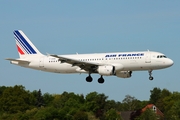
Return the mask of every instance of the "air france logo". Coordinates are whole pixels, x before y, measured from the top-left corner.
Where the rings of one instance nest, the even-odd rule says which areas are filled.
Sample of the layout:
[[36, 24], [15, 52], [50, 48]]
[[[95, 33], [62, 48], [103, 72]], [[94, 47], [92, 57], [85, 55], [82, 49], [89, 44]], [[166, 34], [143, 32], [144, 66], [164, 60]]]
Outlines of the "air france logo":
[[106, 57], [133, 57], [140, 56], [144, 56], [144, 53], [135, 53], [131, 54], [108, 54], [104, 56]]

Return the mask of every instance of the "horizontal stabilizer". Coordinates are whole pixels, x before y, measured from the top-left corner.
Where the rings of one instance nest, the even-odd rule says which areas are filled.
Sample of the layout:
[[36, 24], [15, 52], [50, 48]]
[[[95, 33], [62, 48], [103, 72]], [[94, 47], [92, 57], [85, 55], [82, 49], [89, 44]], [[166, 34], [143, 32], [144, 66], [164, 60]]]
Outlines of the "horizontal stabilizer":
[[5, 60], [8, 60], [12, 62], [15, 61], [13, 62], [17, 62], [23, 64], [29, 64], [31, 62], [29, 61], [16, 59], [8, 58]]

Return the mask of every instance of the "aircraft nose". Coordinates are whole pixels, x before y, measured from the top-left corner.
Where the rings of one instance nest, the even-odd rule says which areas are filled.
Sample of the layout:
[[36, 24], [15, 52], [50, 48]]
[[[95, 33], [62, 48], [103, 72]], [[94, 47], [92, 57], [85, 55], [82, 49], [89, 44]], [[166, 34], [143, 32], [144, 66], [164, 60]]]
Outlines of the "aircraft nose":
[[174, 64], [173, 60], [169, 59], [168, 60], [166, 63], [168, 66], [172, 66]]

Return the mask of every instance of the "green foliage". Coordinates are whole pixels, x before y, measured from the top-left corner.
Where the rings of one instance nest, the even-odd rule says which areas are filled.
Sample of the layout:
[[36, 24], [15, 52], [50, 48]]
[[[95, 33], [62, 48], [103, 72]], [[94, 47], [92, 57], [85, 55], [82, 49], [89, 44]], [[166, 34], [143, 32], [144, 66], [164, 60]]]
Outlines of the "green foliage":
[[82, 111], [80, 111], [76, 112], [76, 113], [73, 118], [75, 119], [73, 120], [88, 120], [88, 114]]
[[161, 90], [162, 89], [158, 88], [155, 87], [154, 89], [150, 91], [151, 93], [149, 103], [153, 104], [157, 104], [155, 103], [160, 99], [161, 95]]
[[178, 116], [179, 116], [179, 110], [178, 110], [180, 107], [177, 106], [180, 105], [179, 103], [180, 97], [180, 93], [176, 92], [174, 92], [169, 96], [164, 98], [164, 106], [165, 110], [164, 115], [165, 113], [165, 118], [170, 119], [174, 120], [172, 119], [174, 118], [176, 120], [175, 118]]
[[167, 106], [163, 105], [167, 103], [165, 103], [165, 99], [172, 95], [172, 93], [166, 89], [163, 89], [160, 94], [160, 96], [157, 100], [155, 104], [164, 114], [165, 111], [165, 107]]
[[106, 112], [105, 115], [105, 120], [122, 120], [122, 118], [121, 118], [119, 113], [118, 115], [118, 112], [114, 109], [112, 108]]
[[17, 85], [13, 87], [9, 87], [4, 90], [2, 94], [0, 99], [1, 103], [0, 104], [2, 111], [9, 113], [16, 113], [26, 111], [26, 110], [31, 108], [33, 104], [33, 97], [28, 90], [27, 92], [23, 86], [17, 86]]
[[44, 108], [42, 106], [42, 109], [41, 107], [35, 115], [35, 118], [41, 120], [49, 120], [58, 119], [59, 118], [57, 109], [52, 108], [54, 107], [50, 107]]
[[154, 113], [155, 112], [150, 109], [146, 109], [145, 112], [144, 112], [138, 117], [134, 119], [137, 120], [157, 120], [158, 118], [158, 116]]
[[40, 89], [32, 92], [28, 91], [21, 85], [17, 85], [13, 87], [9, 87], [1, 86], [0, 89], [0, 119], [5, 120], [35, 120], [33, 119], [42, 120], [47, 120], [51, 119], [56, 120], [112, 120], [116, 119], [117, 120], [121, 120], [120, 111], [132, 111], [136, 110], [140, 112], [135, 112], [131, 115], [139, 116], [135, 120], [149, 120], [164, 119], [162, 118], [158, 118], [155, 113], [151, 110], [147, 110], [141, 114], [141, 109], [149, 103], [154, 103], [156, 107], [158, 107], [164, 114], [164, 118], [169, 120], [180, 120], [180, 92], [171, 92], [166, 89], [161, 90], [160, 88], [155, 88], [149, 92], [151, 92], [149, 101], [141, 101], [136, 99], [136, 98], [129, 95], [126, 95], [122, 102], [112, 100], [108, 100], [108, 96], [102, 93], [100, 94], [96, 92], [92, 92], [86, 95], [87, 96], [72, 93], [64, 92], [61, 94], [57, 94], [53, 95], [48, 93], [42, 94]]
[[3, 86], [1, 86], [0, 89], [0, 98], [2, 96], [4, 91], [7, 87]]
[[54, 99], [53, 95], [49, 94], [50, 93], [45, 93], [43, 96], [43, 98], [44, 106], [48, 106], [51, 105], [51, 104]]
[[136, 99], [136, 98], [129, 95], [126, 95], [125, 98], [124, 97], [122, 104], [123, 102], [123, 109], [129, 111], [133, 111], [139, 109], [140, 105], [140, 101]]
[[179, 100], [175, 102], [171, 108], [168, 113], [170, 115], [167, 117], [172, 119], [170, 120], [180, 120], [180, 98]]
[[108, 97], [103, 94], [99, 94], [96, 92], [92, 92], [87, 95], [86, 96], [86, 104], [85, 102], [86, 110], [88, 111], [92, 111], [95, 115], [98, 119], [99, 118], [103, 117], [103, 115], [106, 110], [105, 107], [106, 109], [105, 105], [106, 107], [106, 101]]

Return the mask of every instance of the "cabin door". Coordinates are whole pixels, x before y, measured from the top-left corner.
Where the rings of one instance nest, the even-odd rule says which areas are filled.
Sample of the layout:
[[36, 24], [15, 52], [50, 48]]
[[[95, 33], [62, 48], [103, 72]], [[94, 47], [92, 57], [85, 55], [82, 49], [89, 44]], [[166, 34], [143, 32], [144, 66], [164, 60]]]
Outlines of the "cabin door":
[[146, 55], [145, 58], [145, 63], [151, 63], [151, 54], [152, 53], [148, 52], [144, 55]]
[[40, 68], [44, 67], [44, 57], [41, 57], [39, 61], [39, 66]]

